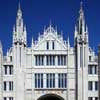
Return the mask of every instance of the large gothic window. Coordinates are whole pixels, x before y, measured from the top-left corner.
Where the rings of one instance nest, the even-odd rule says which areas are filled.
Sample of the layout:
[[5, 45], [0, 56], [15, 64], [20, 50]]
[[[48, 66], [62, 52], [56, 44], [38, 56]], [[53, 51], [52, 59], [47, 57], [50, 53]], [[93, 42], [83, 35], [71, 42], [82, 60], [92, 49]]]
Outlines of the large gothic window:
[[12, 75], [13, 73], [13, 66], [11, 65], [5, 65], [4, 68], [4, 75]]
[[67, 86], [67, 74], [66, 73], [64, 74], [63, 72], [62, 74], [58, 74], [58, 87], [61, 88], [66, 88]]
[[66, 55], [58, 55], [58, 65], [61, 66], [65, 66], [66, 64]]
[[47, 74], [46, 76], [47, 82], [47, 88], [54, 88], [55, 86], [55, 74], [49, 73], [51, 74]]
[[90, 81], [88, 83], [88, 90], [91, 90], [92, 92], [93, 87], [93, 83], [94, 82]]
[[36, 73], [35, 76], [35, 88], [43, 88], [43, 74], [39, 73]]
[[44, 56], [42, 55], [36, 55], [35, 58], [35, 65], [38, 66], [43, 66], [44, 64]]
[[67, 88], [67, 74], [65, 73], [57, 73], [59, 74], [51, 73], [43, 73], [45, 74], [41, 73], [36, 73], [35, 76], [35, 87], [36, 89], [49, 88], [53, 89], [54, 88]]

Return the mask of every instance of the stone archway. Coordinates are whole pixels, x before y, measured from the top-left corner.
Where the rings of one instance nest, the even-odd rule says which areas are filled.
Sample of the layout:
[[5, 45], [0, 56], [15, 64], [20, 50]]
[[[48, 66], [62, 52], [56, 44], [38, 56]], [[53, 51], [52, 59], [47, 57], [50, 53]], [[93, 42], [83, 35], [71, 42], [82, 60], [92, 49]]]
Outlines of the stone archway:
[[62, 97], [55, 94], [47, 94], [45, 95], [44, 95], [38, 98], [37, 100], [64, 100]]

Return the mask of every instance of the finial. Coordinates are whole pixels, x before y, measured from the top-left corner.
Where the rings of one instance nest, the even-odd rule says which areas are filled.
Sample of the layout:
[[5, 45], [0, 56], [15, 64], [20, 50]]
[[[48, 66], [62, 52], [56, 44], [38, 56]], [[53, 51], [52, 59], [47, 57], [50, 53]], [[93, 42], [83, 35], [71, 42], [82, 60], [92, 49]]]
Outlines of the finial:
[[81, 0], [80, 4], [80, 8], [83, 9], [83, 2]]
[[77, 37], [77, 26], [75, 25], [74, 37]]
[[13, 33], [15, 33], [15, 24], [13, 27]]
[[50, 22], [49, 27], [51, 33], [51, 26], [52, 28], [51, 19]]
[[75, 31], [77, 31], [77, 26], [75, 24]]
[[24, 31], [26, 31], [26, 25], [24, 25]]
[[20, 3], [20, 1], [18, 5], [18, 10], [17, 15], [18, 17], [22, 17], [22, 13]]
[[50, 25], [48, 26], [52, 26], [52, 23], [50, 18]]
[[34, 40], [32, 36], [32, 42], [31, 47], [34, 48]]
[[86, 33], [88, 33], [88, 26], [86, 24]]
[[67, 41], [67, 46], [70, 47], [69, 35]]
[[18, 9], [21, 9], [20, 5], [20, 1], [19, 0]]
[[83, 13], [83, 2], [81, 0], [80, 5], [80, 13]]
[[0, 39], [0, 48], [2, 48], [2, 44]]
[[55, 29], [56, 33], [57, 35], [57, 25]]

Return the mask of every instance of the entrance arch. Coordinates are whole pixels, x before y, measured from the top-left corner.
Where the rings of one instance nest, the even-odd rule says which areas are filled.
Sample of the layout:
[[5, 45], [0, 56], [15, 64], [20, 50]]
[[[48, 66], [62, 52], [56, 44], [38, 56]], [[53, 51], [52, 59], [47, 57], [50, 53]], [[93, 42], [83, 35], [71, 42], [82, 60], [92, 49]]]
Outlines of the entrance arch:
[[62, 97], [55, 94], [47, 94], [45, 95], [44, 95], [38, 98], [37, 100], [64, 100]]

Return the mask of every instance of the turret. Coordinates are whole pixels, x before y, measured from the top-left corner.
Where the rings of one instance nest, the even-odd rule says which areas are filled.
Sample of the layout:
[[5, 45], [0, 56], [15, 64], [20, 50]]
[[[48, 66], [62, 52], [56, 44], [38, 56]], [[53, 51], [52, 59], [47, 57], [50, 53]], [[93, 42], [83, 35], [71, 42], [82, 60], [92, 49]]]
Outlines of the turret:
[[23, 23], [22, 12], [20, 7], [20, 3], [19, 6], [16, 19], [16, 25], [14, 25], [13, 30], [13, 44], [18, 44], [16, 43], [23, 44], [25, 47], [27, 44], [27, 36], [26, 27]]
[[82, 1], [81, 4], [80, 8], [78, 21], [75, 27], [74, 37], [75, 51], [75, 63], [76, 67], [75, 65], [76, 69], [76, 100], [88, 100], [88, 94], [87, 96], [88, 92], [88, 29], [85, 23], [85, 18], [83, 9], [82, 5]]
[[[75, 28], [74, 37], [76, 41], [77, 39], [77, 42], [79, 42], [82, 43], [80, 42], [88, 43], [88, 28], [86, 24], [85, 23], [85, 18], [83, 9], [82, 4], [82, 2], [81, 2], [79, 14], [79, 16], [76, 26], [75, 24]], [[76, 43], [76, 42], [75, 41], [75, 43]]]
[[14, 67], [16, 71], [15, 75], [16, 73], [16, 100], [24, 100], [24, 95], [25, 97], [24, 90], [25, 85], [24, 82], [25, 81], [24, 78], [25, 74], [24, 69], [26, 66], [26, 49], [27, 43], [26, 38], [27, 40], [27, 34], [26, 27], [23, 23], [22, 12], [20, 7], [20, 3], [19, 5], [16, 19], [16, 23], [13, 28], [13, 59]]

